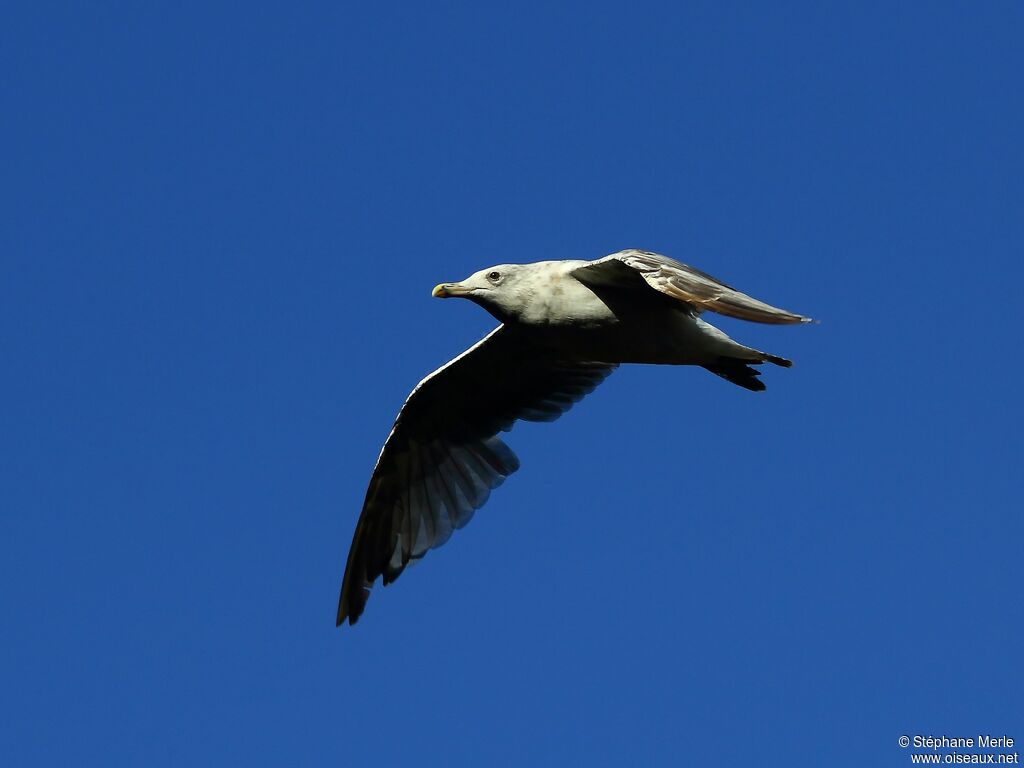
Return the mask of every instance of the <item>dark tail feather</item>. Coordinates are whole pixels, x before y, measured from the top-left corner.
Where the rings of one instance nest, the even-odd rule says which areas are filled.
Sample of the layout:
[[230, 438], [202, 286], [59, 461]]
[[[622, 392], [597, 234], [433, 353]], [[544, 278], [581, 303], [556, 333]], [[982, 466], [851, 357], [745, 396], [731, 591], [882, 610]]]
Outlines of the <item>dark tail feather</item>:
[[733, 358], [721, 358], [717, 363], [703, 366], [709, 371], [739, 386], [752, 391], [762, 391], [766, 389], [765, 384], [758, 379], [760, 372], [741, 360]]
[[787, 359], [766, 353], [758, 353], [763, 356], [763, 360], [747, 360], [730, 357], [720, 357], [715, 363], [703, 366], [711, 372], [739, 386], [752, 391], [762, 391], [766, 389], [766, 385], [757, 378], [762, 373], [751, 365], [759, 365], [763, 362], [769, 362], [782, 367], [792, 367], [792, 362]]

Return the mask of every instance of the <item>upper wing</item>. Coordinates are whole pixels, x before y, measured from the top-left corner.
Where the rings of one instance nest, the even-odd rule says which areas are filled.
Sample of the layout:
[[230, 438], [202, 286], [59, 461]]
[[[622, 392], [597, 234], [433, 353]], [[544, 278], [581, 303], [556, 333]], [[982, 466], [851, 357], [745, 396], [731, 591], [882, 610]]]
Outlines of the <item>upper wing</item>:
[[583, 283], [597, 287], [642, 287], [641, 278], [648, 286], [669, 296], [692, 305], [698, 312], [707, 309], [718, 313], [756, 322], [776, 324], [806, 323], [812, 319], [767, 304], [734, 289], [703, 272], [664, 256], [650, 252], [635, 250], [624, 250], [593, 262], [571, 273]]
[[603, 381], [616, 366], [604, 363], [565, 362], [529, 345], [520, 335], [501, 325], [481, 341], [422, 380], [406, 400], [376, 463], [351, 545], [338, 608], [337, 623], [355, 623], [364, 609], [373, 582], [381, 575], [385, 585], [396, 579], [408, 563], [447, 541], [453, 530], [464, 526], [492, 491], [520, 466], [517, 457], [495, 434], [509, 429], [516, 420], [553, 421]]

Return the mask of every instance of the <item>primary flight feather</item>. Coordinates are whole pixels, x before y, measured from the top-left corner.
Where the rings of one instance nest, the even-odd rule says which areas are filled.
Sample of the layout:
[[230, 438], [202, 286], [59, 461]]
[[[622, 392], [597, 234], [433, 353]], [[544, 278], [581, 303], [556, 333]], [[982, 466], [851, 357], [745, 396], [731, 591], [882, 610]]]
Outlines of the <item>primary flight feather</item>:
[[409, 563], [447, 541], [453, 531], [464, 526], [493, 490], [520, 466], [517, 457], [496, 434], [510, 429], [516, 420], [553, 421], [602, 382], [621, 363], [698, 365], [753, 392], [765, 389], [753, 365], [769, 362], [789, 368], [791, 361], [739, 344], [699, 317], [704, 310], [762, 323], [781, 324], [806, 323], [811, 319], [759, 301], [698, 270], [659, 254], [628, 249], [595, 261], [550, 261], [519, 265], [500, 265], [479, 271], [460, 283], [442, 283], [432, 290], [435, 298], [462, 297], [479, 304], [502, 323], [482, 340], [423, 379], [407, 398], [378, 457], [350, 548], [337, 613], [337, 624], [356, 622], [364, 610], [372, 585], [379, 576], [385, 585], [395, 580]]

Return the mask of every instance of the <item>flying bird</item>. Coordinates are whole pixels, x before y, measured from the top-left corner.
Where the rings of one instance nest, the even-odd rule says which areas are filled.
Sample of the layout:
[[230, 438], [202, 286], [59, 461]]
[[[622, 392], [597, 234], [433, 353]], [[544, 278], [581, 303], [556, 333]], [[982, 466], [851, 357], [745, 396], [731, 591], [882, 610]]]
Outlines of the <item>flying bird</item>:
[[493, 490], [520, 466], [517, 457], [497, 435], [519, 421], [553, 421], [595, 388], [621, 363], [696, 365], [748, 390], [765, 390], [755, 366], [767, 362], [789, 368], [790, 360], [742, 345], [700, 318], [705, 310], [763, 324], [807, 324], [811, 319], [761, 302], [696, 269], [656, 253], [626, 249], [595, 261], [569, 260], [500, 265], [481, 270], [461, 282], [437, 284], [432, 296], [465, 298], [481, 306], [502, 323], [479, 342], [420, 381], [404, 403], [376, 462], [349, 552], [337, 613], [337, 624], [355, 623], [363, 612], [374, 581], [381, 576], [384, 586], [394, 581], [409, 564], [447, 541], [453, 531], [464, 526]]

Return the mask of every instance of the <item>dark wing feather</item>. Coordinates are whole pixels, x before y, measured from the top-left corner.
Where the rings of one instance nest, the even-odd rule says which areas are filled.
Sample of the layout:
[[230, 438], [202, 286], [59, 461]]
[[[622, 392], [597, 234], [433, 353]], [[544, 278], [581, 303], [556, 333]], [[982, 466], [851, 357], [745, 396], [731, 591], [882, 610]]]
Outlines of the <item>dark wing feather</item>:
[[583, 283], [597, 287], [643, 288], [644, 284], [666, 295], [690, 305], [697, 311], [710, 310], [721, 314], [756, 322], [775, 324], [806, 323], [812, 319], [764, 303], [737, 290], [701, 271], [667, 257], [647, 251], [625, 250], [593, 262], [574, 271], [573, 275]]
[[406, 400], [377, 461], [351, 545], [338, 608], [337, 622], [354, 624], [362, 612], [374, 581], [381, 576], [385, 585], [395, 580], [408, 564], [447, 541], [453, 531], [465, 525], [496, 487], [520, 466], [517, 457], [496, 434], [510, 428], [516, 420], [553, 421], [602, 382], [616, 366], [604, 363], [564, 362], [528, 345], [521, 335], [501, 326], [474, 346], [421, 381]]

